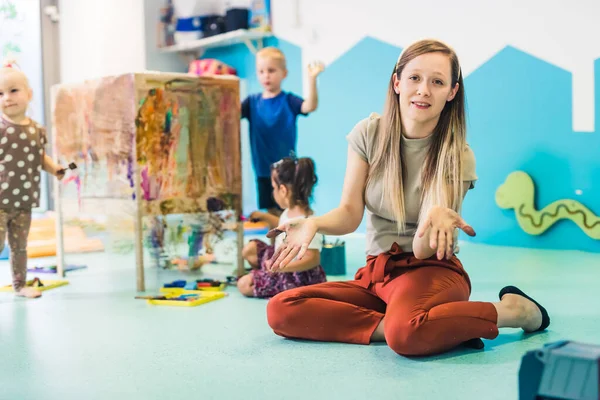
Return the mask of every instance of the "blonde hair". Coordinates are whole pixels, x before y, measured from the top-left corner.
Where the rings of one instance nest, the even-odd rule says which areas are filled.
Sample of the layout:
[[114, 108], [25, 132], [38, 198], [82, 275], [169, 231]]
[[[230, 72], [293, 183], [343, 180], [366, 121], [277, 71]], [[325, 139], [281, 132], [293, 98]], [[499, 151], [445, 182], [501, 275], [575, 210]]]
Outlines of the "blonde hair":
[[27, 88], [30, 89], [29, 81], [27, 77], [20, 68], [17, 63], [15, 59], [6, 59], [2, 64], [0, 68], [0, 76], [7, 74], [16, 74], [19, 78], [23, 80]]
[[257, 52], [256, 55], [257, 58], [267, 58], [275, 61], [280, 64], [281, 68], [285, 70], [287, 69], [286, 63], [286, 59], [284, 53], [280, 49], [273, 47], [265, 47]]
[[421, 40], [408, 47], [403, 51], [394, 67], [390, 81], [384, 111], [380, 121], [367, 181], [367, 185], [372, 184], [376, 178], [382, 178], [383, 186], [382, 201], [389, 203], [399, 231], [405, 231], [406, 214], [405, 209], [403, 184], [404, 161], [401, 154], [401, 138], [403, 129], [402, 125], [399, 98], [394, 89], [394, 76], [399, 79], [404, 68], [408, 62], [421, 55], [434, 52], [438, 52], [447, 55], [451, 63], [452, 89], [458, 83], [458, 90], [454, 98], [445, 104], [437, 124], [432, 134], [432, 138], [422, 170], [421, 181], [422, 192], [419, 220], [423, 219], [433, 206], [447, 207], [459, 212], [462, 204], [463, 186], [461, 173], [462, 167], [462, 155], [466, 145], [466, 132], [464, 87], [457, 54], [448, 45], [436, 40]]

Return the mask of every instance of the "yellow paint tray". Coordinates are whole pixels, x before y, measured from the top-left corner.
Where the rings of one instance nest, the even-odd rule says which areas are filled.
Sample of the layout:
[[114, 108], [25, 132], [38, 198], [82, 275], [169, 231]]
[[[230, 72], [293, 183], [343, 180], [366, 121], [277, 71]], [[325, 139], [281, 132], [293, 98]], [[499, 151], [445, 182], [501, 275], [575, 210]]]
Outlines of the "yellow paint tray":
[[[45, 286], [35, 287], [34, 288], [40, 291], [44, 291], [53, 289], [61, 286], [68, 285], [69, 282], [66, 280], [41, 280], [40, 278], [41, 283]], [[0, 292], [13, 292], [13, 288], [12, 284], [0, 287]], [[34, 280], [27, 280], [26, 285], [28, 287], [32, 287]]]
[[[184, 307], [192, 307], [207, 303], [216, 300], [220, 299], [227, 296], [227, 292], [207, 291], [189, 291], [180, 289], [176, 292], [165, 293], [166, 300], [157, 300], [149, 299], [147, 300], [148, 304], [155, 305], [169, 306]], [[176, 298], [184, 294], [194, 294], [199, 296], [199, 298], [195, 300], [189, 301], [169, 300], [169, 298]]]
[[165, 287], [160, 288], [160, 292], [163, 293], [189, 293], [212, 292], [219, 292], [224, 291], [227, 285], [223, 282], [220, 286], [212, 287], [202, 287], [198, 289], [194, 290], [190, 290], [182, 288], [163, 288]]

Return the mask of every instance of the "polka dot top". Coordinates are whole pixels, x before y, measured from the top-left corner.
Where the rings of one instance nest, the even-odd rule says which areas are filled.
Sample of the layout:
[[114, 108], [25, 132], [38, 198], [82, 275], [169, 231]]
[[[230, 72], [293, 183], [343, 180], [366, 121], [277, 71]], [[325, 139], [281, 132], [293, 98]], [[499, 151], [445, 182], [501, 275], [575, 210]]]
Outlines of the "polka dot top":
[[40, 173], [42, 169], [42, 161], [45, 153], [44, 148], [47, 143], [45, 128], [31, 120], [28, 125], [17, 125], [0, 118], [0, 209], [29, 209], [38, 207], [40, 194]]

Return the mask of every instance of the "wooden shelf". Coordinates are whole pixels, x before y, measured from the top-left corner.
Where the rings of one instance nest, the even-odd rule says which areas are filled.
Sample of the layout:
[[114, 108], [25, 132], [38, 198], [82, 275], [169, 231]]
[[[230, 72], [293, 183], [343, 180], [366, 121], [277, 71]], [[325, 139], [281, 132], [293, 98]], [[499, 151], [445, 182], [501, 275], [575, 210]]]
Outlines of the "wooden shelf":
[[[222, 47], [228, 46], [241, 43], [245, 43], [251, 52], [255, 54], [258, 49], [262, 48], [262, 39], [272, 36], [272, 32], [266, 32], [262, 31], [241, 29], [212, 36], [167, 47], [159, 48], [159, 51], [163, 53], [189, 53], [202, 54], [206, 49]], [[257, 42], [256, 47], [252, 42]]]

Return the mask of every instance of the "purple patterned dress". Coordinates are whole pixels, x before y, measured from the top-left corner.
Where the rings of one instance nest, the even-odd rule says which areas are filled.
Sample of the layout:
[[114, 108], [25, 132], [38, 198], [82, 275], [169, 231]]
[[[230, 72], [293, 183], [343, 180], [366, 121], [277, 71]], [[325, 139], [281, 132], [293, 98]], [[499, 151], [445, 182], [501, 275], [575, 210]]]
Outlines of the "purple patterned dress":
[[271, 273], [265, 268], [266, 261], [270, 259], [274, 253], [274, 246], [265, 243], [259, 240], [253, 240], [257, 246], [257, 255], [260, 262], [260, 268], [251, 270], [254, 281], [254, 296], [260, 298], [270, 298], [283, 291], [294, 288], [304, 286], [326, 282], [326, 275], [321, 265], [319, 265], [307, 271], [286, 273]]

